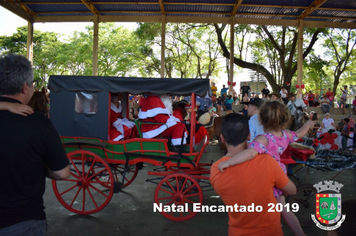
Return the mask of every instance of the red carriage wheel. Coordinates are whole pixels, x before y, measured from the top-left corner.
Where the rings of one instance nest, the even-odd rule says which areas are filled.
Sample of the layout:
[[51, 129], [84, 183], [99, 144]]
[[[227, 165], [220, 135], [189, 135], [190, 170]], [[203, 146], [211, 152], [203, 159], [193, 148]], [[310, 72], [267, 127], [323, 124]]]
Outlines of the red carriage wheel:
[[[128, 170], [125, 174], [124, 182], [122, 186], [122, 187], [126, 187], [132, 183], [136, 177], [138, 173], [139, 169], [139, 164], [134, 164], [136, 165], [130, 165], [128, 166]], [[124, 165], [114, 165], [113, 168], [114, 168], [113, 170], [114, 178], [121, 182], [123, 181]]]
[[[67, 209], [75, 213], [82, 214], [91, 214], [101, 211], [110, 201], [114, 191], [114, 180], [113, 175], [109, 166], [101, 157], [89, 151], [83, 150], [77, 150], [66, 154], [70, 162], [71, 173], [69, 178], [64, 180], [52, 180], [52, 184], [55, 195], [61, 204]], [[101, 181], [105, 177], [105, 182]]]
[[[139, 164], [135, 164], [133, 165], [129, 165], [128, 170], [125, 174], [124, 182], [123, 185], [121, 185], [120, 184], [120, 188], [122, 188], [126, 187], [132, 183], [136, 177], [138, 173], [139, 168]], [[113, 174], [114, 182], [116, 183], [120, 183], [122, 184], [123, 180], [124, 169], [124, 165], [114, 164], [110, 164], [111, 170], [111, 171]], [[102, 186], [106, 187], [108, 181], [109, 183], [110, 181], [109, 176], [102, 175], [97, 177], [100, 178], [102, 185]]]
[[202, 204], [203, 196], [202, 190], [199, 184], [196, 179], [189, 175], [182, 173], [174, 173], [174, 174], [167, 176], [160, 181], [155, 191], [154, 200], [157, 206], [162, 206], [163, 210], [165, 205], [172, 209], [173, 203], [178, 211], [178, 209], [183, 209], [183, 212], [160, 212], [163, 216], [169, 219], [175, 221], [184, 221], [190, 219], [198, 213], [193, 211], [193, 205], [198, 203]]

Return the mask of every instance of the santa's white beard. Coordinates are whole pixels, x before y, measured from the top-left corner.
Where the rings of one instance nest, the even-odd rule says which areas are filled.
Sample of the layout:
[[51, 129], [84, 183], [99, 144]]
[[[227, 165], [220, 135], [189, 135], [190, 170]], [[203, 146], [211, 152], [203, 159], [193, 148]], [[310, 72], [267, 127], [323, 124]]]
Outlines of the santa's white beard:
[[161, 95], [160, 98], [163, 103], [170, 113], [171, 114], [173, 114], [172, 101], [171, 97], [167, 95]]

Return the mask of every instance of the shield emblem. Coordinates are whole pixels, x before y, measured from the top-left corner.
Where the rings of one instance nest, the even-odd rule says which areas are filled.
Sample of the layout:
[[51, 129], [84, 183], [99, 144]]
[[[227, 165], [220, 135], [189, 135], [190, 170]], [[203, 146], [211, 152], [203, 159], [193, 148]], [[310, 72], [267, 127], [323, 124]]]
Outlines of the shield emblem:
[[333, 224], [340, 220], [341, 216], [341, 194], [330, 194], [318, 193], [320, 194], [316, 194], [316, 217], [319, 222], [325, 224]]

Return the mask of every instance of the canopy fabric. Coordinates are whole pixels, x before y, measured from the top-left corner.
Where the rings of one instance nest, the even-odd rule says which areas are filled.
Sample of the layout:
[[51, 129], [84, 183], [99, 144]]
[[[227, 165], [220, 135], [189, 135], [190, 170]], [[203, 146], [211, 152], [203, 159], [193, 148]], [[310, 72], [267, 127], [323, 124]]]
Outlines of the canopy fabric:
[[131, 94], [163, 94], [189, 96], [193, 93], [197, 95], [202, 96], [211, 95], [209, 79], [191, 79], [169, 78], [152, 78], [130, 77], [112, 77], [90, 76], [64, 76], [52, 75], [49, 79], [48, 88], [53, 92], [58, 92], [63, 90], [75, 92], [78, 91], [82, 91], [95, 92], [106, 91], [114, 93], [119, 92], [127, 92]]

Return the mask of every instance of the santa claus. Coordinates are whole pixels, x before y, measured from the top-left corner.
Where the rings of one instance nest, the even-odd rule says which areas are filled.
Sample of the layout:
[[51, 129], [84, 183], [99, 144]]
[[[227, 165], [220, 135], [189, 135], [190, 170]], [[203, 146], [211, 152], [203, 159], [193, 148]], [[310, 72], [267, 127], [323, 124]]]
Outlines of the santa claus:
[[121, 94], [116, 93], [111, 95], [111, 104], [110, 119], [111, 123], [110, 130], [110, 139], [114, 141], [120, 141], [120, 140], [133, 138], [137, 136], [137, 130], [134, 122], [130, 121], [127, 119], [122, 117], [121, 112], [122, 114], [122, 109], [121, 100], [123, 95]]
[[[153, 138], [161, 135], [166, 138], [171, 138], [171, 142], [173, 146], [178, 146], [182, 144], [186, 144], [187, 131], [185, 129], [185, 124], [181, 123], [179, 119], [173, 116], [172, 106], [172, 102], [171, 98], [167, 95], [163, 95], [159, 97], [155, 95], [149, 95], [145, 100], [138, 115], [139, 119], [143, 121], [141, 128], [143, 138]], [[144, 124], [144, 122], [159, 123], [157, 124]]]

